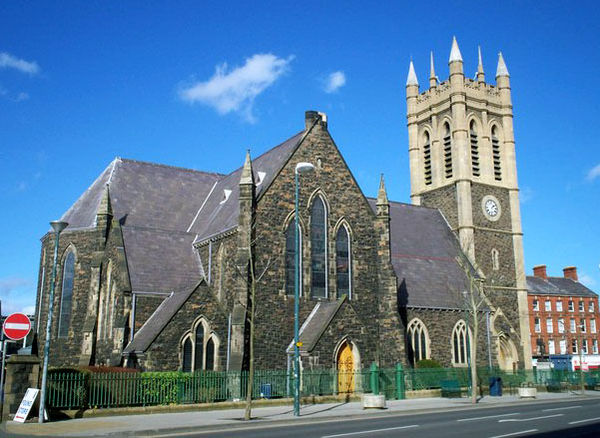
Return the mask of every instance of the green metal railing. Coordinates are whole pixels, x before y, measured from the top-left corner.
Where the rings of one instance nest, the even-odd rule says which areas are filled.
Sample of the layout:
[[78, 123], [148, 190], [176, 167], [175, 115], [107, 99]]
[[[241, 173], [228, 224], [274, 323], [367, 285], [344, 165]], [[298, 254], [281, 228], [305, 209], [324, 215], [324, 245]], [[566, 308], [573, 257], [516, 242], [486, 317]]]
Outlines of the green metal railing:
[[[56, 409], [80, 409], [215, 402], [228, 400], [245, 399], [248, 380], [248, 372], [228, 372], [200, 371], [191, 373], [175, 372], [125, 372], [95, 373], [76, 371], [56, 371], [50, 373], [48, 379], [48, 407]], [[300, 376], [301, 396], [322, 396], [352, 393], [373, 393], [385, 395], [387, 399], [403, 399], [406, 391], [440, 389], [443, 381], [455, 381], [464, 388], [470, 386], [469, 369], [460, 368], [404, 369], [399, 365], [394, 368], [379, 368], [375, 366], [355, 372], [339, 372], [335, 370], [304, 370]], [[495, 369], [481, 368], [478, 372], [478, 381], [476, 385], [486, 388], [490, 377], [500, 377], [507, 392], [523, 384], [530, 384], [554, 390], [574, 389], [580, 387], [581, 377], [578, 371], [524, 371], [506, 372]], [[290, 397], [293, 392], [293, 375], [284, 371], [259, 370], [254, 373], [253, 399]], [[583, 373], [585, 383], [589, 388], [600, 384], [600, 370]]]

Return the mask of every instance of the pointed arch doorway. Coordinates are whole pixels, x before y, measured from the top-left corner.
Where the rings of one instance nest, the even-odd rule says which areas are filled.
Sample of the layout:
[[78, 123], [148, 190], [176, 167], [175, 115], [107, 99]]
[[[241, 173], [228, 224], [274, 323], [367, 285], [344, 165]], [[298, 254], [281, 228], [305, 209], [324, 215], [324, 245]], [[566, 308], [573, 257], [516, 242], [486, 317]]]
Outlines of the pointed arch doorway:
[[352, 344], [345, 340], [338, 350], [337, 360], [338, 382], [338, 393], [346, 393], [346, 394], [354, 392], [355, 384], [355, 364]]

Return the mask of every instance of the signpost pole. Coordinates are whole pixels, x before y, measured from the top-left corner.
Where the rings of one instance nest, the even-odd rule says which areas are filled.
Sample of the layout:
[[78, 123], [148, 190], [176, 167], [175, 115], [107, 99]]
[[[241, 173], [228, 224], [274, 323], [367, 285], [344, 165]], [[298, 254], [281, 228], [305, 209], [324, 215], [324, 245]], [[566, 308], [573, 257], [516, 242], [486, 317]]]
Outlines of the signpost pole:
[[3, 406], [4, 398], [4, 377], [5, 363], [7, 343], [5, 339], [4, 332], [2, 331], [1, 339], [2, 347], [2, 363], [0, 371], [0, 406]]

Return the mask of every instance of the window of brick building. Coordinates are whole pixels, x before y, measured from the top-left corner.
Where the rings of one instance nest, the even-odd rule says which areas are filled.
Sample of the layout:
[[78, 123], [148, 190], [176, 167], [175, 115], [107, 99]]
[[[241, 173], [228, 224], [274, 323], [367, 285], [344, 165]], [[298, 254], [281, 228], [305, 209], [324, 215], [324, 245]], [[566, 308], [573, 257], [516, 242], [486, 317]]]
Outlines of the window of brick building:
[[537, 333], [541, 332], [540, 318], [538, 317], [537, 316], [534, 320], [535, 332]]
[[576, 333], [576, 322], [574, 318], [571, 318], [570, 321], [570, 332], [572, 333]]
[[574, 310], [574, 302], [571, 300], [569, 300], [568, 305], [568, 310], [571, 312], [575, 311]]
[[547, 333], [553, 333], [553, 323], [552, 318], [547, 318], [546, 321], [546, 325]]
[[559, 341], [560, 354], [567, 354], [567, 341], [564, 339], [563, 339]]
[[595, 311], [595, 307], [594, 302], [593, 300], [590, 300], [588, 304], [588, 311], [592, 313]]
[[598, 341], [597, 339], [593, 339], [592, 342], [592, 350], [593, 354], [597, 354], [599, 353], [598, 346]]
[[550, 300], [546, 300], [545, 303], [545, 311], [551, 311], [552, 309], [551, 302]]
[[590, 332], [592, 333], [596, 333], [596, 321], [595, 319], [591, 319], [590, 322]]
[[548, 343], [548, 354], [552, 354], [551, 355], [555, 354], [555, 344], [554, 340], [549, 340]]
[[558, 321], [558, 333], [564, 333], [565, 331], [565, 323], [564, 318], [559, 318]]
[[586, 333], [587, 329], [586, 324], [586, 320], [582, 318], [581, 320], [580, 318], [580, 329], [581, 333]]
[[582, 344], [582, 353], [584, 354], [588, 354], [588, 343], [587, 339], [583, 339]]
[[562, 300], [558, 300], [556, 303], [556, 310], [560, 312], [564, 311], [563, 310], [563, 304]]
[[571, 350], [572, 354], [577, 354], [578, 352], [578, 344], [576, 339], [573, 339], [571, 343]]
[[584, 312], [584, 303], [581, 299], [578, 303], [578, 308], [579, 312]]
[[535, 298], [532, 302], [534, 312], [535, 311], [539, 311], [539, 301], [536, 299]]

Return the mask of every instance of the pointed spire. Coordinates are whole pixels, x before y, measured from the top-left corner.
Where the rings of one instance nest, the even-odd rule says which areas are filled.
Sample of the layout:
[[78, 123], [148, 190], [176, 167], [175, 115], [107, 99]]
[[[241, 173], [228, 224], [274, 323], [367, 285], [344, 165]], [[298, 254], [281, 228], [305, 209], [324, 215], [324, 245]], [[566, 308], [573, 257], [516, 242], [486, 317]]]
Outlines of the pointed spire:
[[502, 76], [506, 76], [508, 77], [510, 76], [504, 60], [501, 52], [499, 52], [499, 55], [497, 68], [496, 77]]
[[112, 216], [113, 215], [112, 210], [109, 191], [109, 184], [107, 183], [104, 187], [102, 197], [97, 210], [97, 215]]
[[378, 192], [377, 200], [376, 205], [384, 205], [389, 203], [386, 191], [384, 177], [384, 176], [382, 172], [380, 179], [380, 184]]
[[481, 49], [479, 45], [478, 47], [478, 61], [477, 74], [476, 74], [478, 82], [485, 82], [485, 75], [483, 67]]
[[239, 185], [240, 184], [254, 184], [254, 178], [251, 159], [250, 154], [250, 150], [248, 149], [243, 167]]
[[415, 72], [414, 67], [412, 60], [410, 62], [409, 68], [409, 72], [407, 77], [406, 86], [417, 86], [419, 85], [417, 77]]
[[450, 56], [449, 59], [449, 63], [451, 63], [456, 61], [463, 62], [462, 56], [457, 43], [456, 37], [454, 36], [453, 38]]

